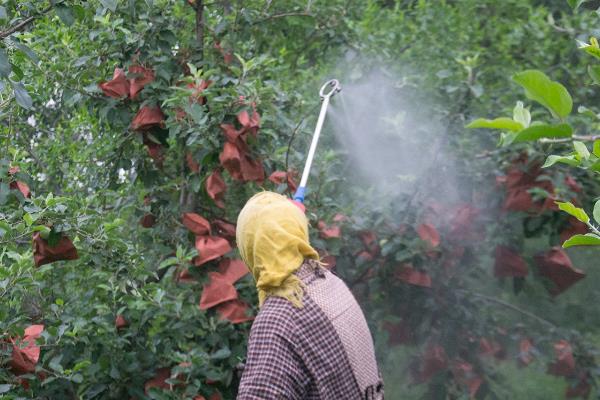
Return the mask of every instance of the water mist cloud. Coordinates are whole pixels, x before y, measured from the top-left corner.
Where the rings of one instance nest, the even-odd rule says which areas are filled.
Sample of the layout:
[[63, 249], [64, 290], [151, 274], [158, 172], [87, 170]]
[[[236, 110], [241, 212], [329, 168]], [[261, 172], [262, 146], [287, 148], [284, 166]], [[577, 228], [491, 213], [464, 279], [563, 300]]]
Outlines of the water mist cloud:
[[394, 197], [418, 192], [422, 201], [442, 195], [448, 199], [456, 197], [456, 185], [450, 164], [453, 157], [443, 152], [446, 132], [441, 122], [435, 119], [432, 104], [423, 104], [422, 100], [416, 101], [414, 92], [399, 84], [403, 79], [386, 74], [381, 67], [355, 81], [340, 76], [343, 89], [332, 101], [328, 115], [329, 126], [334, 132], [338, 149], [347, 155], [347, 181], [362, 188], [369, 189], [377, 196]]

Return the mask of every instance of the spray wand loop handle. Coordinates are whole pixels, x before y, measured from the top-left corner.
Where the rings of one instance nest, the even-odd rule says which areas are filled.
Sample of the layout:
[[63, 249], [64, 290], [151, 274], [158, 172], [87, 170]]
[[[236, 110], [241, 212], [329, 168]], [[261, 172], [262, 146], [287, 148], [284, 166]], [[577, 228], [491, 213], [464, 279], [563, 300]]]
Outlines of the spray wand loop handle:
[[[313, 136], [307, 157], [300, 184], [294, 196], [294, 200], [303, 203], [305, 195], [307, 182], [320, 134], [322, 128], [324, 123], [330, 98], [342, 90], [338, 80], [332, 79], [324, 84], [321, 88], [319, 94], [323, 103], [322, 104], [316, 127]], [[327, 88], [331, 89], [326, 93]]]

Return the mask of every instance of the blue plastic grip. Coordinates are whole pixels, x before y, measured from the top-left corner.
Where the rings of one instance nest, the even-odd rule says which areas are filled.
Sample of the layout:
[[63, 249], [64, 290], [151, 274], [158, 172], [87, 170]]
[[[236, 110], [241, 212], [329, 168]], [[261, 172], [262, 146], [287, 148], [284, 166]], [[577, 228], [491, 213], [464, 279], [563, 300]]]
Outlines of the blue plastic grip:
[[302, 186], [300, 187], [298, 187], [296, 192], [294, 196], [294, 200], [302, 203], [304, 202], [306, 187]]

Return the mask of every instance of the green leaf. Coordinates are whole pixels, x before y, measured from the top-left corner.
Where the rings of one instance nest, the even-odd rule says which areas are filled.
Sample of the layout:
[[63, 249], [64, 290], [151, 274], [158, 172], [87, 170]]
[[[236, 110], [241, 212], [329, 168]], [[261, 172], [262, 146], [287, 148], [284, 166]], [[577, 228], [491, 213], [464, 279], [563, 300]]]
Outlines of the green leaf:
[[63, 355], [57, 355], [52, 358], [48, 364], [49, 368], [59, 373], [63, 373], [63, 368], [61, 364], [60, 363], [62, 359]]
[[581, 208], [575, 207], [572, 203], [568, 202], [560, 202], [556, 201], [555, 203], [558, 205], [559, 209], [566, 212], [580, 221], [588, 224], [590, 219], [586, 212]]
[[562, 163], [567, 164], [573, 166], [578, 166], [580, 163], [580, 161], [576, 159], [576, 157], [572, 155], [570, 156], [565, 156], [551, 155], [549, 156], [548, 156], [542, 168], [546, 168], [551, 166], [557, 163]]
[[230, 348], [224, 347], [211, 354], [210, 358], [214, 360], [227, 359], [231, 354]]
[[567, 2], [569, 5], [574, 11], [578, 9], [584, 2], [589, 1], [587, 0], [567, 0]]
[[596, 172], [600, 172], [600, 160], [595, 162], [590, 166], [587, 168], [589, 169]]
[[595, 84], [600, 84], [600, 66], [598, 65], [589, 65], [588, 68], [588, 73], [589, 75], [592, 79]]
[[79, 362], [73, 367], [73, 371], [75, 372], [86, 369], [88, 367], [92, 364], [90, 360], [84, 360], [80, 362]]
[[568, 248], [573, 246], [590, 245], [600, 245], [600, 236], [593, 234], [589, 233], [584, 235], [579, 234], [571, 237], [563, 243], [562, 248]]
[[598, 59], [600, 59], [600, 47], [596, 38], [591, 36], [590, 40], [590, 44], [583, 42], [578, 41], [579, 46], [577, 48], [582, 49], [587, 53], [593, 56]]
[[28, 109], [32, 109], [33, 102], [31, 97], [21, 82], [11, 82], [16, 100], [19, 105], [24, 108]]
[[2, 6], [0, 6], [0, 20], [4, 20], [8, 19], [7, 12], [6, 13], [6, 8]]
[[581, 159], [585, 159], [586, 160], [590, 157], [590, 153], [586, 146], [583, 142], [578, 141], [574, 141], [573, 144], [576, 152]]
[[578, 113], [579, 113], [587, 117], [588, 117], [592, 118], [596, 120], [600, 119], [600, 116], [590, 109], [584, 106], [579, 106], [578, 109]]
[[85, 15], [85, 10], [82, 6], [78, 5], [73, 5], [72, 7], [72, 11], [76, 19], [80, 20], [84, 19]]
[[600, 140], [595, 140], [593, 144], [593, 151], [592, 151], [595, 156], [600, 157]]
[[117, 4], [117, 0], [100, 0], [100, 3], [105, 7], [109, 9], [114, 12], [116, 10]]
[[543, 72], [536, 70], [527, 70], [513, 75], [513, 81], [522, 86], [525, 90], [526, 96], [530, 99], [538, 102], [544, 106], [557, 116], [563, 118], [570, 114], [573, 105], [571, 96], [565, 87], [560, 83], [550, 80]]
[[23, 215], [23, 219], [27, 225], [27, 226], [31, 226], [32, 225], [34, 221], [32, 216], [28, 213], [26, 213]]
[[39, 63], [39, 59], [35, 52], [25, 45], [23, 43], [17, 42], [13, 40], [12, 42], [14, 46], [29, 58], [36, 64]]
[[88, 61], [92, 58], [89, 56], [83, 56], [74, 61], [73, 66], [76, 67], [80, 67], [88, 63]]
[[0, 221], [0, 237], [2, 237], [4, 236], [11, 231], [11, 228], [9, 224], [4, 221]]
[[600, 223], [600, 200], [597, 200], [594, 206], [593, 212], [593, 216], [596, 222], [599, 223]]
[[19, 81], [23, 79], [24, 77], [24, 72], [16, 65], [11, 65], [13, 74], [14, 74], [15, 80]]
[[530, 127], [529, 126], [531, 122], [531, 115], [528, 109], [526, 109], [521, 101], [518, 101], [513, 111], [513, 120], [520, 123], [524, 128]]
[[0, 77], [8, 77], [10, 74], [12, 69], [8, 57], [8, 55], [5, 49], [1, 48], [0, 49]]
[[169, 258], [160, 263], [159, 267], [157, 268], [160, 269], [166, 268], [168, 267], [177, 264], [179, 260], [177, 258], [173, 257]]
[[0, 182], [0, 205], [2, 205], [6, 204], [7, 200], [10, 193], [10, 187], [7, 183], [3, 182]]
[[557, 138], [572, 137], [572, 127], [567, 124], [550, 125], [542, 124], [538, 125], [534, 125], [519, 132], [512, 141], [515, 143], [529, 141], [534, 141], [543, 138]]
[[50, 247], [55, 247], [59, 242], [62, 236], [62, 234], [53, 230], [51, 230], [48, 236], [47, 242]]
[[492, 129], [507, 130], [515, 132], [521, 131], [525, 127], [519, 122], [513, 120], [509, 118], [503, 117], [501, 118], [497, 118], [493, 120], [485, 119], [480, 118], [473, 121], [466, 126], [466, 128], [483, 128]]
[[57, 14], [63, 23], [68, 26], [71, 26], [75, 21], [71, 8], [64, 5], [57, 5], [55, 8]]

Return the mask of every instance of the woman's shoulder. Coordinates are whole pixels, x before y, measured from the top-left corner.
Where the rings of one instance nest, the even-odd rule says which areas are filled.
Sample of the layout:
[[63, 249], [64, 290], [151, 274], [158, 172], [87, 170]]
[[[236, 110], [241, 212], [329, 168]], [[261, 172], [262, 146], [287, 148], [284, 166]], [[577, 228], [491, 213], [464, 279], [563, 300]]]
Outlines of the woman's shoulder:
[[262, 332], [267, 331], [283, 336], [288, 336], [296, 330], [298, 315], [298, 310], [291, 302], [284, 298], [275, 296], [270, 296], [265, 301], [263, 305], [260, 309], [254, 321], [250, 333], [260, 331]]

